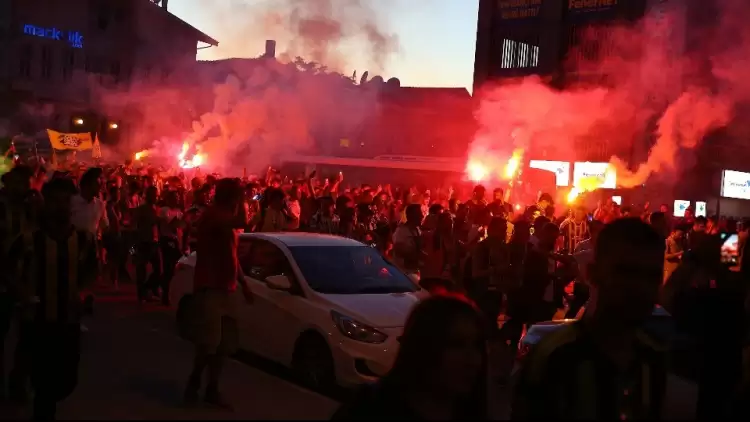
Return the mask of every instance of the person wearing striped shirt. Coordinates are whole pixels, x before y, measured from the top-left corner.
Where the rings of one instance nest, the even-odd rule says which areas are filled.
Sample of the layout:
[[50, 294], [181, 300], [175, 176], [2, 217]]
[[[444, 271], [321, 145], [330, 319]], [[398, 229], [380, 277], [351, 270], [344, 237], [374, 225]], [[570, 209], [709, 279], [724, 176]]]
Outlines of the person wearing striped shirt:
[[96, 242], [93, 234], [86, 230], [76, 230], [71, 221], [71, 198], [77, 193], [72, 180], [60, 178], [48, 182], [43, 188], [44, 206], [38, 228], [17, 238], [10, 247], [8, 272], [16, 288], [22, 309], [19, 345], [23, 362], [18, 365], [29, 371], [34, 395], [34, 419], [54, 420], [57, 403], [70, 395], [76, 387], [80, 350], [80, 321], [83, 311], [81, 293], [91, 285], [97, 274]]
[[662, 277], [664, 242], [656, 231], [638, 218], [618, 219], [603, 228], [596, 242], [591, 270], [591, 299], [582, 319], [546, 337], [532, 349], [523, 366], [514, 392], [511, 420], [570, 420], [659, 420], [662, 416], [667, 379], [666, 354], [663, 346], [652, 339], [641, 329], [657, 303]]

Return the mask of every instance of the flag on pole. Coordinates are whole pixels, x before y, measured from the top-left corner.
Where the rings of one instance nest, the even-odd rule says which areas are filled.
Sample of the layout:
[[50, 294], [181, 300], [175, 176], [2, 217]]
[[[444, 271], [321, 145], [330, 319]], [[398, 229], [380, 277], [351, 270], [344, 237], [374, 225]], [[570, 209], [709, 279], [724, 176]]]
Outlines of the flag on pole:
[[100, 143], [98, 136], [97, 134], [96, 136], [93, 143], [92, 152], [92, 158], [96, 160], [101, 159], [102, 155]]
[[52, 147], [57, 150], [67, 150], [80, 151], [92, 149], [92, 138], [90, 133], [61, 133], [48, 129], [47, 131]]

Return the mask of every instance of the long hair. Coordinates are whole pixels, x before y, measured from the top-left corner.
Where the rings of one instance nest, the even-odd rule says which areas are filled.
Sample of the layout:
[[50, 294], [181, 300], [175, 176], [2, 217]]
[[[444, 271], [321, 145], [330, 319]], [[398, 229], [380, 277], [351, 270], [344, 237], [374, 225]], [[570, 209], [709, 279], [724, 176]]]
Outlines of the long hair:
[[400, 348], [391, 371], [381, 381], [381, 385], [387, 393], [402, 397], [411, 391], [418, 390], [430, 379], [430, 375], [439, 367], [441, 357], [449, 347], [448, 327], [458, 319], [465, 318], [475, 324], [479, 338], [476, 346], [482, 354], [482, 364], [472, 391], [456, 408], [456, 416], [462, 419], [487, 419], [487, 342], [483, 317], [469, 300], [457, 295], [439, 295], [426, 299], [416, 306], [407, 320], [401, 342]]

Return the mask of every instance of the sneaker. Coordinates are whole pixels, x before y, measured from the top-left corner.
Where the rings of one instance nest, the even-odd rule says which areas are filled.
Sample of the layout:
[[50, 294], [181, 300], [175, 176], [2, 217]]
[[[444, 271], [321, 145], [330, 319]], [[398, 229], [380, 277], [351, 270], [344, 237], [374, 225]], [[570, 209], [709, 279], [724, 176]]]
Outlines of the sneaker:
[[233, 407], [226, 401], [220, 393], [215, 392], [213, 393], [207, 392], [204, 401], [207, 405], [229, 411], [233, 411]]

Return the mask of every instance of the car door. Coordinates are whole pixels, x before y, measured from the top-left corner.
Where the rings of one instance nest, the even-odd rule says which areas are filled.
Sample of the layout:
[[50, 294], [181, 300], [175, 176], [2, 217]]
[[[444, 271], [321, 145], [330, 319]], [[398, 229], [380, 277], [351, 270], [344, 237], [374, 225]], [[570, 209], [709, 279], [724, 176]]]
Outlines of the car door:
[[[304, 297], [289, 260], [281, 249], [269, 241], [258, 239], [249, 239], [249, 249], [241, 261], [246, 278], [254, 295], [254, 304], [245, 306], [243, 314], [243, 324], [246, 328], [244, 343], [248, 344], [251, 350], [266, 358], [286, 364], [292, 353], [295, 341], [302, 327], [302, 323], [293, 311], [304, 303]], [[275, 275], [286, 275], [293, 286], [289, 291], [282, 291], [270, 288], [266, 282], [266, 278]]]

